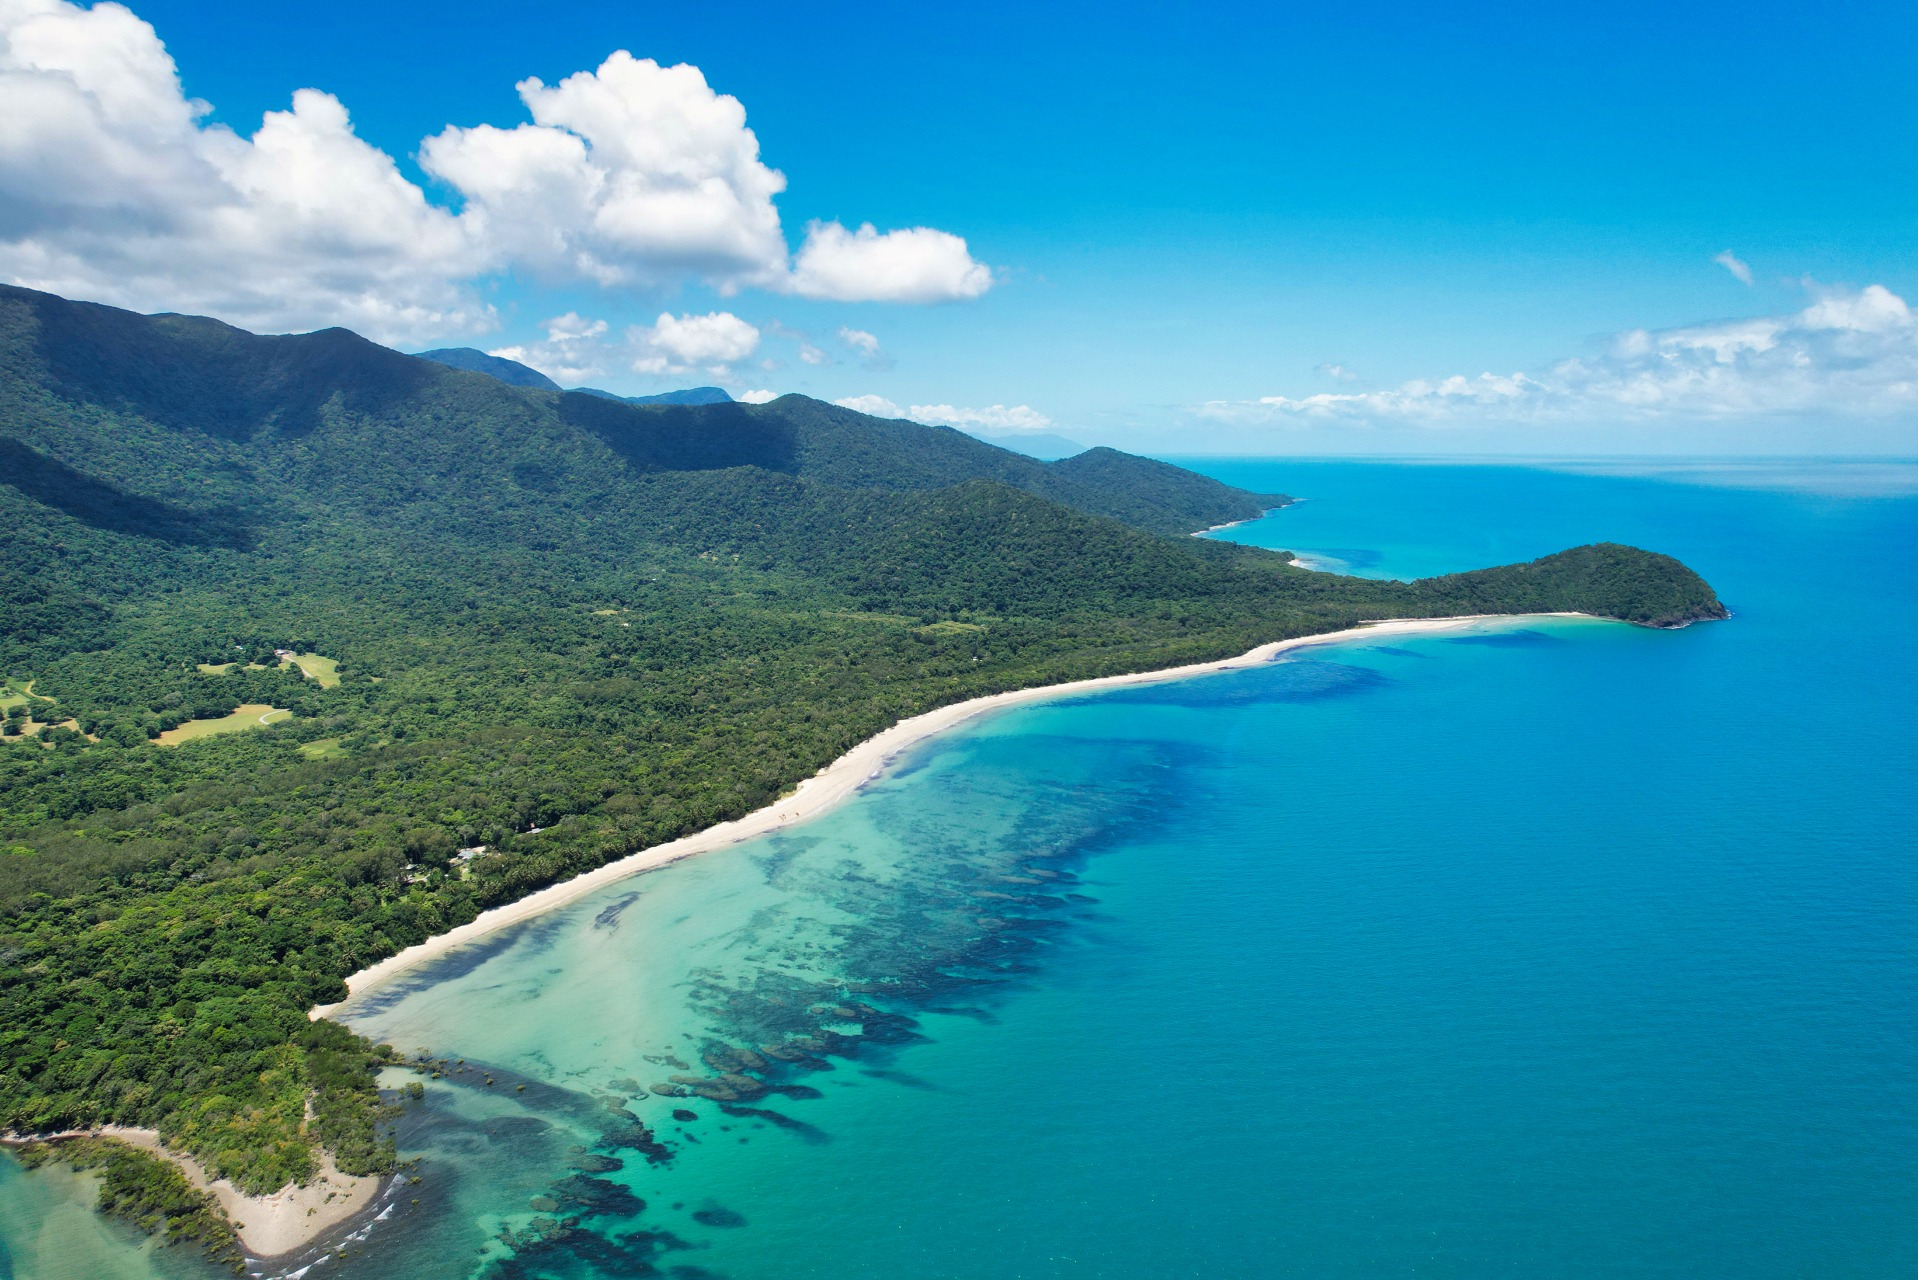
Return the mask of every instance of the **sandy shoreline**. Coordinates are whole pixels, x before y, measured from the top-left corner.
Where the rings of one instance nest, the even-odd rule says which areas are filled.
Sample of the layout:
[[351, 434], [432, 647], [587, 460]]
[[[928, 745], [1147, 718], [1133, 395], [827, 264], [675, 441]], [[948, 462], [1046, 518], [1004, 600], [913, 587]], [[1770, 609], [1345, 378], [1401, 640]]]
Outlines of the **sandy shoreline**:
[[[1541, 617], [1577, 617], [1586, 615], [1564, 613], [1383, 620], [1349, 629], [1270, 643], [1233, 658], [1153, 671], [1040, 686], [972, 699], [907, 719], [858, 745], [779, 800], [744, 817], [638, 852], [500, 907], [487, 910], [468, 923], [406, 949], [345, 979], [350, 998], [504, 927], [530, 919], [622, 879], [805, 821], [842, 803], [878, 775], [905, 749], [977, 716], [997, 709], [1094, 690], [1168, 681], [1260, 665], [1289, 650], [1364, 637], [1442, 631], [1490, 621], [1520, 622]], [[327, 1017], [343, 1002], [314, 1007], [308, 1015], [315, 1019]]]
[[348, 1175], [338, 1171], [330, 1153], [320, 1151], [320, 1173], [304, 1188], [291, 1184], [268, 1196], [249, 1196], [225, 1179], [213, 1179], [194, 1157], [163, 1147], [158, 1131], [112, 1124], [86, 1130], [69, 1130], [40, 1135], [5, 1134], [5, 1142], [49, 1141], [86, 1136], [111, 1137], [174, 1163], [197, 1189], [212, 1193], [227, 1215], [245, 1252], [254, 1259], [271, 1259], [299, 1249], [373, 1205], [382, 1181], [381, 1177]]

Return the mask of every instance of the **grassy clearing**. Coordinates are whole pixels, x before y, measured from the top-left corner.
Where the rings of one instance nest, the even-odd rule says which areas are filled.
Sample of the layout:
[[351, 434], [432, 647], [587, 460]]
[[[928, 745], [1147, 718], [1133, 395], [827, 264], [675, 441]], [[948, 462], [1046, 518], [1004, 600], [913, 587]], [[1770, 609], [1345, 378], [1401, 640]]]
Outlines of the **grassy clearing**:
[[983, 626], [951, 620], [943, 620], [917, 629], [920, 634], [939, 636], [966, 634], [982, 634], [988, 629]]
[[342, 758], [349, 754], [341, 745], [339, 737], [329, 737], [302, 744], [298, 749], [299, 754], [310, 760], [321, 760]]
[[0, 682], [0, 714], [19, 706], [45, 706], [54, 704], [55, 700], [44, 695], [37, 695], [32, 692], [33, 681], [27, 681], [18, 688]]
[[307, 678], [315, 680], [323, 690], [337, 686], [341, 682], [337, 672], [338, 660], [321, 656], [315, 653], [295, 654], [292, 660]]
[[[71, 718], [57, 722], [43, 721], [29, 718], [22, 721], [12, 722], [18, 727], [19, 733], [0, 735], [0, 741], [15, 742], [38, 736], [48, 729], [55, 728], [81, 732], [78, 722]], [[99, 741], [96, 735], [82, 734], [90, 743]]]
[[257, 728], [293, 716], [291, 710], [274, 708], [263, 704], [244, 704], [227, 716], [216, 719], [191, 721], [176, 728], [162, 733], [153, 741], [162, 746], [174, 746], [200, 738]]

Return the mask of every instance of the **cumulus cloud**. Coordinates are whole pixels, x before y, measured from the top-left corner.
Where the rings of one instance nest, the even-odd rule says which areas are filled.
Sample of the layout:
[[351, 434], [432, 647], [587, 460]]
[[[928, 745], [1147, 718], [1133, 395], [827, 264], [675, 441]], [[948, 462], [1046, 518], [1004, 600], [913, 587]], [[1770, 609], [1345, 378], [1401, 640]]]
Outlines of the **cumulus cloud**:
[[746, 390], [736, 397], [741, 402], [751, 404], [763, 404], [778, 398], [778, 393], [770, 390]]
[[619, 50], [593, 71], [575, 73], [552, 87], [533, 77], [515, 86], [534, 122], [512, 128], [451, 126], [422, 144], [421, 166], [462, 193], [474, 234], [501, 256], [543, 274], [610, 285], [655, 284], [689, 274], [726, 288], [776, 282], [785, 274], [786, 246], [773, 198], [787, 185], [784, 175], [760, 161], [758, 141], [737, 98], [714, 91], [696, 66], [667, 66]]
[[951, 405], [912, 405], [907, 416], [920, 422], [958, 427], [980, 426], [996, 430], [1038, 432], [1049, 428], [1054, 424], [1050, 418], [1026, 405], [1008, 406], [996, 404], [983, 408], [957, 408]]
[[789, 287], [800, 296], [830, 300], [922, 303], [977, 298], [992, 285], [992, 271], [972, 258], [964, 238], [924, 226], [880, 234], [870, 222], [851, 232], [837, 222], [812, 222], [795, 261]]
[[683, 374], [698, 366], [715, 377], [731, 377], [731, 365], [747, 358], [757, 349], [761, 334], [756, 327], [729, 312], [715, 312], [702, 315], [680, 315], [662, 313], [651, 328], [635, 329], [631, 334], [639, 350], [631, 366], [637, 372], [652, 374]]
[[834, 403], [861, 413], [884, 418], [895, 419], [903, 416], [899, 405], [882, 396], [870, 394], [837, 399]]
[[549, 320], [542, 326], [547, 330], [548, 341], [561, 344], [574, 343], [598, 338], [608, 331], [608, 323], [603, 320], [589, 320], [574, 312], [569, 312]]
[[1738, 258], [1728, 249], [1717, 254], [1712, 258], [1713, 262], [1723, 267], [1739, 281], [1749, 286], [1753, 284], [1754, 279], [1752, 270], [1749, 264]]
[[124, 305], [215, 312], [254, 327], [273, 329], [340, 323], [383, 337], [410, 331], [474, 331], [490, 326], [490, 310], [459, 282], [485, 269], [488, 261], [458, 217], [428, 202], [387, 155], [356, 137], [345, 107], [329, 94], [306, 88], [294, 93], [290, 110], [268, 112], [251, 139], [203, 121], [211, 107], [185, 97], [174, 63], [150, 26], [117, 3], [86, 9], [58, 0], [8, 0], [0, 5], [0, 274], [20, 284]]
[[552, 86], [531, 78], [516, 86], [532, 121], [511, 127], [451, 125], [421, 145], [420, 164], [458, 197], [458, 211], [433, 202], [386, 154], [357, 137], [346, 107], [329, 93], [302, 87], [249, 136], [207, 121], [211, 106], [186, 96], [175, 64], [152, 27], [119, 3], [83, 7], [63, 0], [0, 0], [0, 276], [25, 285], [132, 307], [210, 312], [253, 328], [288, 329], [343, 323], [387, 342], [486, 331], [497, 323], [475, 282], [510, 269], [550, 281], [637, 290], [699, 279], [726, 293], [749, 287], [845, 300], [926, 302], [979, 296], [992, 280], [958, 237], [925, 227], [884, 233], [814, 222], [796, 260], [790, 257], [775, 201], [786, 178], [764, 162], [739, 100], [714, 90], [695, 66], [665, 66], [621, 52]]
[[831, 358], [827, 352], [809, 342], [801, 341], [799, 345], [799, 356], [804, 363], [814, 366], [821, 366], [830, 363]]
[[1200, 415], [1226, 421], [1386, 421], [1436, 425], [1498, 421], [1548, 421], [1839, 417], [1875, 420], [1918, 410], [1918, 323], [1905, 301], [1879, 284], [1852, 291], [1808, 284], [1815, 299], [1797, 313], [1658, 330], [1631, 330], [1614, 336], [1597, 356], [1567, 359], [1543, 371], [1413, 380], [1386, 391], [1324, 393], [1297, 398], [1275, 395], [1252, 401], [1214, 401], [1198, 407]]
[[879, 339], [872, 333], [842, 325], [838, 331], [838, 337], [846, 346], [867, 356], [873, 356], [878, 353], [880, 345]]

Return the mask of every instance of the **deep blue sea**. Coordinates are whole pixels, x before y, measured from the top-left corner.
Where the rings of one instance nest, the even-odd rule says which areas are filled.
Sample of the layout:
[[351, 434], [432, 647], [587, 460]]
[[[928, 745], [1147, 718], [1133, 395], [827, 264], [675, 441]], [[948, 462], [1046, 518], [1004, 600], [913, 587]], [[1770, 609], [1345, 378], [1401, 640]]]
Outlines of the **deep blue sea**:
[[[1401, 578], [1509, 562], [1600, 539], [1677, 554], [1711, 581], [1737, 616], [1671, 633], [1571, 619], [1305, 649], [1262, 668], [1000, 712], [919, 748], [850, 804], [805, 826], [622, 883], [353, 1002], [344, 1016], [375, 1038], [459, 1060], [402, 1123], [402, 1152], [421, 1161], [384, 1220], [307, 1273], [313, 1280], [466, 1277], [991, 1278], [1870, 1277], [1918, 1276], [1918, 464], [1706, 463], [1547, 466], [1200, 460], [1198, 469], [1305, 501], [1222, 534], [1341, 571]], [[75, 1186], [0, 1165], [0, 1278], [179, 1272], [71, 1209]], [[784, 1092], [729, 1101], [666, 1095], [744, 1071], [781, 1082]]]

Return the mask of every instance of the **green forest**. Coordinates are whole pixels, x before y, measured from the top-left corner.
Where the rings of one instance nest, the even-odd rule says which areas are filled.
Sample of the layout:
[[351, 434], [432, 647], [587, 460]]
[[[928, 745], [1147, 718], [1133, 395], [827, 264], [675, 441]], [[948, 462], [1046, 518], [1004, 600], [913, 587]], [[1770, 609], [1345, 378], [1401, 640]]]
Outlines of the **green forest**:
[[[30, 1133], [112, 1122], [150, 1127], [254, 1193], [310, 1177], [321, 1144], [351, 1173], [393, 1167], [373, 1073], [387, 1052], [306, 1011], [342, 996], [350, 973], [539, 887], [759, 807], [900, 717], [1003, 689], [1222, 658], [1269, 641], [1390, 617], [1571, 609], [1658, 627], [1724, 615], [1711, 587], [1670, 557], [1604, 543], [1525, 564], [1398, 584], [1303, 571], [1279, 554], [1184, 535], [1285, 503], [1111, 449], [1044, 464], [943, 429], [883, 421], [794, 395], [764, 405], [640, 406], [504, 382], [401, 355], [341, 330], [267, 338], [188, 316], [151, 317], [0, 287], [0, 1044], [0, 1127]], [[159, 736], [247, 706], [291, 712], [239, 730], [163, 746]], [[337, 683], [309, 678], [286, 654], [337, 662]]]

